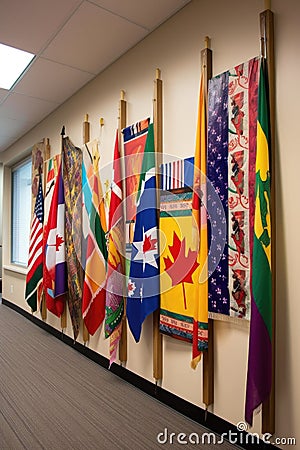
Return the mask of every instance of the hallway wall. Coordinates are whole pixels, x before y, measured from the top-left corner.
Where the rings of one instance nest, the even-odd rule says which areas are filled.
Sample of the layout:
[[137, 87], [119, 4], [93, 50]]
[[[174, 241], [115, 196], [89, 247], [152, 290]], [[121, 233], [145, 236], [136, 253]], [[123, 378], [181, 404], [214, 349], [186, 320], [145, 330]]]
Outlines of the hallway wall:
[[[44, 137], [50, 138], [51, 154], [60, 153], [60, 132], [63, 124], [66, 128], [66, 132], [77, 146], [82, 145], [82, 124], [85, 113], [89, 114], [92, 138], [99, 136], [99, 118], [103, 116], [105, 124], [102, 133], [102, 168], [111, 163], [115, 130], [117, 123], [120, 90], [125, 89], [128, 106], [127, 124], [130, 124], [152, 114], [153, 83], [156, 67], [161, 69], [163, 84], [163, 148], [165, 153], [181, 157], [193, 156], [194, 151], [200, 68], [200, 52], [204, 45], [204, 35], [210, 35], [213, 54], [213, 74], [215, 75], [259, 54], [259, 14], [265, 7], [261, 0], [248, 2], [216, 0], [212, 2], [194, 0], [183, 9], [103, 72], [0, 156], [0, 160], [5, 164], [4, 178], [3, 227], [4, 260], [3, 297], [28, 310], [24, 297], [24, 273], [16, 273], [9, 263], [10, 197], [10, 166], [28, 152], [31, 146]], [[298, 346], [300, 341], [298, 286], [299, 273], [297, 256], [300, 249], [299, 221], [300, 217], [298, 194], [300, 190], [300, 178], [298, 174], [300, 159], [297, 135], [299, 95], [297, 80], [300, 72], [299, 45], [299, 24], [300, 4], [295, 0], [284, 2], [273, 0], [271, 5], [275, 15], [276, 88], [277, 140], [276, 152], [277, 226], [277, 309], [276, 424], [277, 436], [296, 437], [300, 443], [299, 423], [300, 413], [300, 367]], [[247, 325], [215, 321], [215, 401], [210, 411], [234, 424], [243, 420], [249, 330]], [[188, 345], [164, 336], [164, 372], [162, 387], [202, 407], [202, 363], [195, 372], [190, 367], [191, 350]], [[129, 333], [127, 368], [152, 382], [152, 323], [149, 317], [144, 324], [140, 345], [135, 343]], [[89, 347], [108, 357], [108, 342], [104, 340], [102, 327], [90, 341]], [[46, 322], [60, 330], [60, 321], [49, 313]], [[260, 431], [260, 414], [255, 418], [253, 431]], [[66, 334], [73, 336], [69, 320]]]

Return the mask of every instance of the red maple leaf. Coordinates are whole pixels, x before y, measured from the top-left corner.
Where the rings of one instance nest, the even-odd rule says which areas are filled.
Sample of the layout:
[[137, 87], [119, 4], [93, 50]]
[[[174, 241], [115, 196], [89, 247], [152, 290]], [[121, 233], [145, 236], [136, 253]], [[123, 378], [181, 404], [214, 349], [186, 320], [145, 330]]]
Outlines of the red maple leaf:
[[128, 293], [129, 297], [133, 296], [134, 292], [136, 288], [136, 286], [134, 282], [132, 282], [129, 278], [128, 285]]
[[64, 243], [64, 239], [60, 236], [57, 233], [56, 238], [56, 251], [59, 251], [59, 247]]
[[154, 250], [156, 249], [157, 239], [151, 239], [151, 236], [145, 236], [145, 239], [143, 243], [143, 253], [146, 253], [147, 251]]
[[172, 287], [181, 283], [183, 284], [184, 306], [187, 310], [185, 291], [184, 287], [184, 283], [193, 283], [192, 276], [195, 271], [199, 265], [197, 261], [198, 252], [189, 249], [186, 256], [186, 241], [184, 237], [182, 242], [175, 232], [173, 234], [173, 244], [169, 246], [168, 245], [173, 261], [169, 256], [164, 258], [165, 269], [170, 277], [172, 282]]

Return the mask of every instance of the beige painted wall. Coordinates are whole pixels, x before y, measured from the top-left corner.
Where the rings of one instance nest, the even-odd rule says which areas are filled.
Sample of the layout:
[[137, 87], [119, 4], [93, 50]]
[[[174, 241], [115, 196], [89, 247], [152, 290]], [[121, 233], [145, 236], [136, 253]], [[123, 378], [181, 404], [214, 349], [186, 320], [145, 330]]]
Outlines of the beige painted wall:
[[[128, 125], [152, 113], [153, 82], [156, 66], [161, 69], [164, 86], [164, 153], [182, 157], [191, 156], [194, 152], [196, 117], [200, 68], [200, 51], [204, 45], [204, 35], [210, 35], [213, 53], [213, 73], [217, 74], [258, 54], [259, 50], [259, 14], [264, 8], [263, 0], [254, 0], [247, 2], [217, 0], [213, 2], [195, 0], [116, 62], [5, 152], [0, 158], [8, 166], [36, 142], [45, 136], [50, 138], [52, 155], [60, 151], [60, 132], [63, 124], [75, 144], [80, 145], [82, 141], [82, 123], [85, 113], [89, 113], [91, 124], [91, 137], [99, 136], [99, 118], [103, 116], [105, 123], [102, 135], [103, 148], [102, 167], [111, 162], [115, 129], [117, 125], [119, 91], [124, 88], [128, 105]], [[297, 0], [272, 0], [272, 6], [275, 16], [277, 146], [276, 150], [277, 172], [276, 176], [277, 200], [277, 278], [278, 282], [277, 315], [276, 416], [277, 437], [295, 436], [300, 446], [300, 434], [298, 425], [300, 418], [300, 367], [298, 346], [300, 341], [298, 286], [299, 271], [297, 258], [300, 248], [299, 220], [300, 216], [298, 194], [300, 190], [300, 179], [299, 175], [300, 155], [297, 136], [299, 99], [298, 75], [300, 71], [299, 47], [300, 41], [299, 27], [300, 5]], [[235, 424], [243, 419], [248, 341], [248, 326], [215, 321], [215, 402], [211, 410], [217, 415]], [[164, 373], [162, 387], [202, 407], [201, 377], [202, 369], [201, 363], [196, 371], [190, 369], [190, 349], [188, 345], [164, 336]], [[152, 333], [151, 318], [144, 322], [141, 343], [136, 345], [130, 335], [127, 368], [152, 381]], [[4, 269], [3, 297], [16, 303], [24, 309], [28, 309], [24, 301], [24, 276]], [[10, 192], [9, 169], [5, 169], [4, 185], [3, 225], [4, 263], [9, 265], [9, 252]], [[101, 330], [90, 340], [90, 347], [104, 355], [108, 356], [108, 345]], [[60, 330], [60, 322], [49, 314], [48, 322]], [[260, 431], [260, 415], [255, 418], [254, 431]], [[66, 334], [73, 335], [69, 324]]]
[[3, 208], [3, 175], [4, 171], [3, 164], [0, 164], [0, 269], [2, 273], [2, 226]]

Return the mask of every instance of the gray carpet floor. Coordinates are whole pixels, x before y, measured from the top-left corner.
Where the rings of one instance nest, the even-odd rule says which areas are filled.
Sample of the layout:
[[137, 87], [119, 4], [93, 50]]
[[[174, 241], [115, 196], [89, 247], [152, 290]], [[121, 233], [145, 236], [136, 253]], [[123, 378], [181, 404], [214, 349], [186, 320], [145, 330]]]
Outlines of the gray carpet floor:
[[[177, 438], [179, 432], [187, 435], [178, 439], [195, 441], [207, 430], [203, 427], [157, 401], [90, 360], [6, 306], [0, 304], [0, 450], [39, 449], [52, 450], [147, 449], [170, 448], [212, 448], [213, 445], [178, 444]], [[228, 443], [223, 443], [220, 448], [227, 450], [238, 448]], [[160, 436], [160, 444], [156, 437], [167, 429], [168, 442], [164, 443], [166, 434]], [[175, 433], [172, 438], [169, 433]]]

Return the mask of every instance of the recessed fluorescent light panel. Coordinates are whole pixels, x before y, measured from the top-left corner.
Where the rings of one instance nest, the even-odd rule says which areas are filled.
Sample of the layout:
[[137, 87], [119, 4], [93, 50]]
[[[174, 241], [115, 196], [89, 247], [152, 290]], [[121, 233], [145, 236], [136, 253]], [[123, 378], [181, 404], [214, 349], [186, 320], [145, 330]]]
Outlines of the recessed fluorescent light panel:
[[22, 50], [17, 49], [0, 43], [0, 88], [9, 90], [16, 82], [24, 71], [28, 66], [35, 56], [35, 55]]

